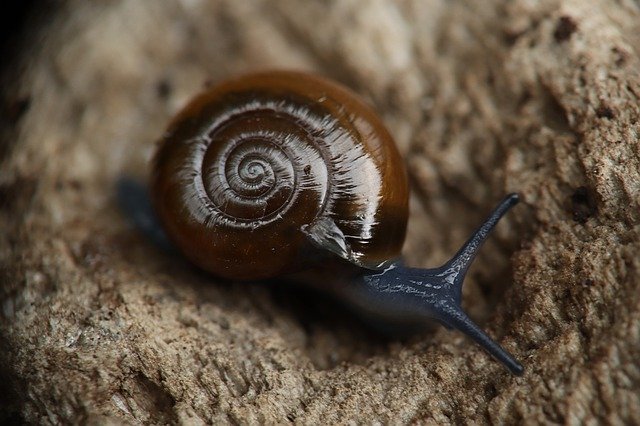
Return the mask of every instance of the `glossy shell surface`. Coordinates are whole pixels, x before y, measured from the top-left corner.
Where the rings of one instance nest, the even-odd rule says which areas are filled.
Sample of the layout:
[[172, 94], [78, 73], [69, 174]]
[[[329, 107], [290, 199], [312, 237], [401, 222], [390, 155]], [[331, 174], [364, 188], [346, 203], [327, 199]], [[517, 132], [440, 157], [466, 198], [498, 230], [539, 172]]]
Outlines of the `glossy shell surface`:
[[344, 87], [323, 78], [299, 72], [268, 72], [231, 79], [198, 95], [172, 120], [155, 154], [151, 184], [152, 196], [157, 213], [169, 236], [191, 261], [216, 275], [233, 279], [263, 279], [301, 270], [334, 255], [361, 267], [376, 268], [398, 258], [404, 240], [408, 211], [408, 187], [404, 164], [391, 137], [378, 117], [359, 97]]

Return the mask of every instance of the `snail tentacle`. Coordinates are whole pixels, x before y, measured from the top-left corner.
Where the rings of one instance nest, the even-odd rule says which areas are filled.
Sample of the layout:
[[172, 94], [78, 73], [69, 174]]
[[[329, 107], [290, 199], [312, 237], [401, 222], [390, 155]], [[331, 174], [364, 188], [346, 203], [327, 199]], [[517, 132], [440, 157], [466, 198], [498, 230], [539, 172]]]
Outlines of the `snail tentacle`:
[[513, 374], [520, 375], [524, 372], [521, 364], [468, 317], [461, 307], [461, 295], [465, 275], [479, 249], [503, 215], [518, 202], [518, 194], [510, 194], [497, 206], [485, 221], [472, 235], [452, 259], [440, 267], [431, 269], [408, 268], [399, 263], [381, 272], [364, 273], [358, 280], [360, 285], [352, 286], [352, 297], [357, 297], [370, 306], [376, 306], [378, 312], [387, 310], [390, 317], [401, 318], [407, 322], [422, 322], [426, 318], [434, 319], [451, 329], [456, 329], [467, 335], [508, 368]]

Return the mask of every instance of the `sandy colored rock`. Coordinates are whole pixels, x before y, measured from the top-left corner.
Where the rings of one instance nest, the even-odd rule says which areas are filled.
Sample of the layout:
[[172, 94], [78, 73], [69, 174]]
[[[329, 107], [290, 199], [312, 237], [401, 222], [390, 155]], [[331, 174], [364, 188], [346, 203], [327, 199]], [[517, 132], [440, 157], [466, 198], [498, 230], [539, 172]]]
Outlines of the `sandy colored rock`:
[[[140, 1], [66, 2], [26, 42], [28, 52], [14, 60], [4, 84], [0, 186], [0, 389], [1, 419], [42, 424], [67, 423], [339, 423], [379, 421], [385, 423], [448, 423], [583, 422], [640, 423], [640, 5], [632, 1], [366, 1]], [[170, 117], [203, 85], [235, 74], [266, 68], [306, 69], [334, 78], [362, 94], [380, 112], [406, 159], [413, 187], [409, 233], [403, 252], [411, 265], [433, 266], [449, 257], [502, 194], [517, 190], [523, 199], [484, 248], [466, 282], [464, 307], [526, 365], [526, 375], [514, 378], [465, 337], [442, 329], [403, 339], [388, 339], [375, 334], [330, 300], [285, 285], [224, 284], [154, 247], [129, 225], [115, 204], [114, 181], [125, 173], [145, 178], [153, 146]]]

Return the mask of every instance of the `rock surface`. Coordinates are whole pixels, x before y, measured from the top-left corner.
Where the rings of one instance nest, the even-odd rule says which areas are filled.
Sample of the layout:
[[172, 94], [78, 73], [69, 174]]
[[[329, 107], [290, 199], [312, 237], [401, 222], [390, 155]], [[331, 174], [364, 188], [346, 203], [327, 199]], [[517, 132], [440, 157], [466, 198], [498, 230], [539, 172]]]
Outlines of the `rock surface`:
[[[28, 40], [25, 55], [15, 58], [4, 82], [0, 186], [0, 399], [2, 420], [36, 423], [295, 423], [402, 422], [447, 423], [583, 422], [640, 423], [640, 5], [632, 0], [466, 1], [242, 1], [90, 2], [63, 2]], [[170, 117], [203, 85], [238, 73], [267, 68], [308, 69], [341, 81], [363, 95], [381, 114], [407, 160], [413, 191], [405, 256], [412, 265], [433, 266], [449, 257], [503, 193], [518, 190], [524, 201], [510, 213], [481, 253], [466, 282], [464, 307], [526, 365], [524, 377], [513, 377], [466, 338], [442, 329], [406, 338], [388, 339], [374, 333], [328, 299], [283, 285], [224, 284], [154, 247], [128, 225], [115, 204], [114, 181], [125, 172], [144, 179], [154, 144]]]

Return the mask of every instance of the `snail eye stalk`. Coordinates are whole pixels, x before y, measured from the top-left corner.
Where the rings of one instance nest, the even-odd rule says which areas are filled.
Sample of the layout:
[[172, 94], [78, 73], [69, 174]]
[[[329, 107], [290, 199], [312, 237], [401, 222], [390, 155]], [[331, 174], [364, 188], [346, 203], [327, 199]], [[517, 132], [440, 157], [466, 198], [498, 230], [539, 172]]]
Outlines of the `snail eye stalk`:
[[516, 375], [522, 375], [524, 370], [521, 364], [468, 317], [461, 307], [462, 288], [465, 276], [479, 249], [498, 222], [511, 207], [519, 202], [518, 194], [510, 194], [497, 206], [485, 221], [473, 234], [452, 259], [440, 267], [431, 269], [408, 268], [401, 265], [387, 269], [382, 272], [365, 274], [362, 278], [365, 286], [373, 293], [392, 297], [406, 309], [410, 316], [426, 317], [436, 320], [451, 329], [457, 329], [471, 338]]

